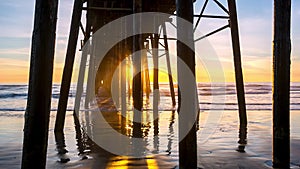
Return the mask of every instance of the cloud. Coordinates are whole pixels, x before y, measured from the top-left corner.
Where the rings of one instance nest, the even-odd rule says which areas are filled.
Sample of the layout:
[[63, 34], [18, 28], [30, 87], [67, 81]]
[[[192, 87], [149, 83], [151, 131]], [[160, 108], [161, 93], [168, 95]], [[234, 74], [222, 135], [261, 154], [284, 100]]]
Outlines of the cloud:
[[4, 58], [0, 58], [0, 83], [4, 83], [13, 82], [11, 83], [19, 82], [23, 82], [23, 83], [28, 81], [29, 69], [29, 62], [27, 61], [16, 59]]
[[71, 20], [71, 16], [73, 8], [73, 0], [64, 0], [59, 2], [58, 16], [57, 25], [57, 36], [60, 37], [68, 37], [69, 33]]
[[29, 53], [29, 48], [21, 48], [19, 49], [0, 49], [0, 56], [3, 55], [28, 55]]
[[243, 54], [248, 56], [253, 56], [253, 55], [265, 57], [270, 56], [270, 55], [272, 51], [272, 32], [273, 28], [272, 24], [272, 20], [269, 20], [261, 18], [245, 18], [240, 21], [240, 32], [241, 46], [243, 50]]
[[[254, 1], [237, 1], [238, 10], [240, 38], [243, 64], [247, 79], [252, 75], [255, 79], [255, 74], [264, 74], [268, 77], [271, 72], [272, 58], [272, 47], [273, 15], [272, 11], [273, 7], [271, 1], [263, 0], [258, 0]], [[0, 39], [0, 65], [2, 70], [7, 69], [13, 70], [22, 68], [28, 75], [28, 69], [30, 57], [30, 42], [32, 34], [34, 15], [34, 4], [35, 0], [9, 0], [0, 3], [0, 22], [1, 26]], [[64, 62], [70, 26], [73, 4], [73, 0], [64, 0], [59, 2], [59, 7], [57, 25], [57, 35], [55, 59], [55, 68], [57, 77], [60, 77], [61, 70]], [[231, 77], [233, 74], [233, 62], [231, 42], [230, 31], [227, 29], [208, 38], [207, 39], [213, 48], [214, 51], [225, 70]], [[293, 45], [292, 56], [293, 64], [293, 71], [300, 72], [297, 68], [300, 58], [300, 48], [298, 48], [300, 41], [299, 35], [300, 25], [298, 21], [300, 16], [300, 10], [295, 7], [299, 4], [298, 0], [293, 0], [292, 35]], [[228, 23], [228, 20], [202, 19], [198, 29], [204, 34], [216, 29]], [[214, 7], [205, 12], [212, 13], [218, 13]], [[176, 43], [170, 43], [170, 49], [176, 49]], [[222, 4], [227, 4], [227, 0], [222, 0]], [[174, 30], [167, 30], [171, 33], [175, 33]], [[296, 76], [300, 73], [294, 73]], [[202, 53], [201, 49], [198, 53]]]
[[31, 33], [33, 22], [34, 0], [28, 0], [24, 1], [20, 0], [12, 0], [10, 1], [5, 1], [1, 2], [0, 7], [1, 8], [0, 15], [0, 19], [1, 29], [0, 36], [3, 37], [3, 36], [10, 37], [28, 37]]
[[4, 58], [0, 58], [0, 66], [1, 68], [6, 66], [7, 67], [11, 67], [13, 70], [14, 66], [16, 68], [27, 68], [29, 67], [29, 63], [28, 61], [24, 61], [17, 59]]
[[[33, 28], [34, 14], [35, 5], [34, 4], [35, 0], [11, 0], [9, 1], [5, 1], [1, 2], [0, 7], [0, 20], [1, 28], [0, 37], [31, 37]], [[73, 5], [73, 0], [64, 0], [59, 2], [59, 7], [57, 25], [57, 37], [65, 37], [68, 35], [70, 22], [71, 20], [71, 16]]]

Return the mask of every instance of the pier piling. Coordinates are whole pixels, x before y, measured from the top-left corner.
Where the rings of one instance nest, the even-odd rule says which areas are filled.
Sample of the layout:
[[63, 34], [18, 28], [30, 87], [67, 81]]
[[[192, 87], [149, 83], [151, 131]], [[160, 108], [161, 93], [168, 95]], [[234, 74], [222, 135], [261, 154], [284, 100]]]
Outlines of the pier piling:
[[[179, 147], [179, 169], [197, 169], [197, 150], [196, 121], [194, 120], [196, 116], [196, 93], [187, 93], [179, 92], [179, 112], [179, 140], [180, 138]], [[178, 77], [178, 86], [180, 90], [184, 88], [193, 88], [193, 84], [189, 84], [185, 83], [186, 79], [184, 74], [182, 74], [183, 68], [182, 66], [187, 66], [193, 74], [195, 78], [195, 57], [194, 46], [193, 23], [193, 17], [194, 13], [193, 6], [193, 0], [176, 0], [176, 9], [177, 17], [183, 18], [192, 24], [187, 25], [183, 24], [181, 20], [177, 18], [177, 39], [177, 55], [182, 61], [186, 65], [179, 64], [177, 65]], [[183, 106], [181, 104], [187, 100], [190, 108], [190, 112], [183, 112], [180, 110]], [[190, 129], [186, 134], [181, 131], [186, 128]], [[188, 46], [179, 40], [185, 40], [186, 43], [191, 46]], [[194, 79], [192, 80], [196, 83], [195, 79]], [[192, 92], [197, 92], [196, 90]]]
[[240, 125], [239, 134], [245, 136], [246, 136], [247, 130], [247, 121], [246, 106], [245, 99], [244, 84], [242, 68], [241, 57], [240, 45], [239, 38], [237, 15], [236, 8], [236, 1], [234, 0], [228, 0], [228, 4], [230, 21], [230, 25], [232, 44], [234, 59], [235, 74], [236, 84], [237, 95], [239, 112]]
[[55, 132], [63, 132], [65, 118], [68, 100], [69, 93], [71, 82], [72, 75], [75, 56], [76, 52], [76, 48], [77, 44], [79, 31], [82, 12], [83, 1], [81, 0], [75, 0], [74, 3], [72, 18], [70, 31], [69, 36], [67, 51], [66, 55], [64, 68], [61, 85], [60, 94], [57, 113], [55, 125]]
[[174, 106], [176, 106], [176, 101], [174, 89], [172, 74], [171, 67], [169, 51], [169, 49], [167, 35], [166, 27], [165, 22], [162, 26], [163, 32], [163, 36], [165, 49], [166, 55], [166, 59], [168, 74], [170, 90], [172, 102], [173, 107]]
[[[159, 111], [158, 113], [159, 97], [159, 61], [158, 54], [159, 54], [158, 50], [159, 46], [159, 35], [157, 34], [153, 34], [153, 37], [151, 38], [152, 42], [151, 41], [152, 46], [153, 64], [154, 65], [153, 72], [153, 112], [154, 130], [154, 134], [157, 135], [158, 135], [158, 123]], [[158, 29], [155, 30], [158, 32]]]
[[[142, 137], [141, 125], [143, 100], [143, 90], [142, 92], [143, 87], [142, 83], [141, 64], [141, 53], [140, 53], [142, 42], [142, 35], [135, 35], [133, 38], [133, 48], [132, 53], [137, 52], [136, 55], [138, 56], [133, 56], [132, 58], [133, 70], [134, 70], [133, 75], [134, 75], [132, 85], [132, 89], [133, 93], [132, 93], [134, 109], [134, 113], [133, 132], [133, 136], [136, 137]], [[134, 3], [134, 12], [137, 13], [142, 12], [142, 0], [135, 0]], [[140, 28], [141, 20], [134, 20], [134, 24], [133, 27], [134, 31], [138, 31]]]
[[290, 32], [291, 20], [291, 0], [274, 0], [274, 29], [273, 62], [273, 71], [274, 75], [273, 88], [273, 168], [290, 168], [290, 102], [290, 80], [291, 48]]
[[22, 158], [22, 169], [45, 168], [46, 164], [46, 160], [48, 140], [49, 121], [51, 101], [53, 66], [55, 48], [56, 28], [57, 20], [58, 0], [50, 0], [46, 1], [42, 0], [36, 0], [35, 6], [34, 29], [32, 37], [31, 59], [30, 64], [30, 72], [27, 105], [25, 116], [24, 136]]

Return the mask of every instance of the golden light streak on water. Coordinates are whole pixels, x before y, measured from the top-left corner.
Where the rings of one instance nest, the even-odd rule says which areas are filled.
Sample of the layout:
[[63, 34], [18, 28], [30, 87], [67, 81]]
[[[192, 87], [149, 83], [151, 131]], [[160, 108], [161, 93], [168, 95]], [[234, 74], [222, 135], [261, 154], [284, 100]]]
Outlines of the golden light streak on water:
[[153, 159], [153, 156], [147, 156], [146, 162], [147, 162], [148, 169], [159, 169], [158, 165], [154, 157]]
[[[108, 164], [106, 168], [107, 169], [126, 169], [130, 168], [128, 166], [130, 160], [128, 156], [120, 156], [118, 157], [112, 158]], [[148, 169], [159, 169], [159, 167], [157, 163], [155, 158], [152, 156], [147, 156], [145, 159], [145, 167], [147, 166]], [[137, 159], [140, 160], [142, 159]], [[142, 160], [144, 160], [143, 158]]]
[[106, 169], [128, 169], [128, 165], [129, 161], [127, 156], [121, 156], [123, 157], [112, 158], [110, 162], [107, 165]]

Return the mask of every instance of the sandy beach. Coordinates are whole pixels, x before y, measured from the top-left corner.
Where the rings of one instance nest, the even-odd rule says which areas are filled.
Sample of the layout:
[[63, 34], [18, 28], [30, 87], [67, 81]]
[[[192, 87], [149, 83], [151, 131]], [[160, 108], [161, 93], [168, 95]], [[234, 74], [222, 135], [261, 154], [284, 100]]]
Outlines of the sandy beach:
[[[125, 156], [116, 156], [104, 150], [97, 145], [85, 135], [78, 137], [78, 133], [76, 134], [72, 112], [68, 112], [67, 116], [65, 132], [65, 146], [66, 152], [62, 151], [64, 147], [56, 143], [53, 129], [55, 117], [52, 111], [50, 124], [47, 161], [47, 168], [130, 168], [175, 168], [178, 164], [177, 115], [175, 114], [173, 123], [170, 126], [170, 118], [173, 112], [167, 111], [160, 112], [159, 133], [159, 141], [157, 145], [153, 143], [153, 131], [153, 127], [150, 127], [145, 152], [144, 158], [137, 158]], [[230, 169], [235, 168], [270, 168], [272, 156], [272, 136], [271, 129], [272, 111], [248, 111], [248, 119], [249, 117], [247, 144], [244, 153], [237, 151], [238, 145], [238, 122], [237, 111], [224, 111], [217, 122], [209, 121], [209, 113], [215, 112], [201, 112], [200, 127], [198, 134], [198, 167], [203, 168], [226, 168]], [[23, 118], [15, 117], [2, 117], [0, 120], [1, 129], [0, 136], [0, 169], [11, 168], [20, 168], [22, 147], [22, 138]], [[300, 125], [298, 121], [300, 118], [300, 111], [291, 111], [291, 168], [300, 168]], [[208, 134], [203, 132], [211, 131]]]

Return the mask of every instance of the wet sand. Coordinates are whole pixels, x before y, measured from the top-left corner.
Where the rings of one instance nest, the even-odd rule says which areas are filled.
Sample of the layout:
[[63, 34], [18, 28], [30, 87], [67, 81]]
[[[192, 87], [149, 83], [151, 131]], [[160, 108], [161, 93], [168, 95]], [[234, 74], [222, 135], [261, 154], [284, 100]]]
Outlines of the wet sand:
[[[175, 168], [178, 164], [177, 116], [175, 113], [174, 122], [170, 128], [171, 123], [170, 119], [172, 112], [165, 111], [160, 113], [159, 132], [159, 140], [158, 147], [154, 147], [153, 132], [153, 126], [150, 124], [148, 139], [146, 143], [145, 156], [142, 158], [136, 158], [124, 156], [116, 156], [102, 149], [91, 141], [83, 132], [79, 135], [75, 130], [72, 112], [67, 112], [67, 118], [64, 138], [66, 147], [63, 146], [63, 142], [55, 140], [53, 129], [55, 117], [52, 112], [49, 135], [49, 140], [47, 162], [47, 168], [131, 168]], [[270, 162], [272, 158], [272, 123], [272, 111], [248, 111], [248, 132], [247, 143], [245, 146], [245, 152], [238, 152], [238, 122], [237, 111], [226, 111], [216, 116], [218, 120], [212, 121], [212, 112], [201, 112], [200, 129], [198, 133], [198, 167], [203, 168], [226, 168], [230, 169], [239, 168], [269, 168]], [[15, 117], [1, 117], [0, 122], [0, 168], [20, 168], [21, 159], [22, 139], [23, 118]], [[300, 111], [291, 111], [291, 162], [293, 168], [300, 168]]]
[[[218, 129], [209, 140], [202, 145], [198, 143], [198, 147], [200, 154], [198, 160], [198, 166], [202, 168], [245, 168], [249, 169], [254, 168], [271, 168], [272, 152], [272, 113], [269, 111], [259, 112], [261, 111], [248, 111], [248, 130], [247, 143], [245, 146], [245, 152], [241, 152], [235, 151], [238, 149], [237, 138], [237, 127], [234, 127], [238, 120], [234, 112], [224, 114]], [[300, 130], [298, 121], [300, 116], [299, 112], [293, 111], [291, 118], [292, 127], [291, 132], [291, 168], [300, 168]]]

